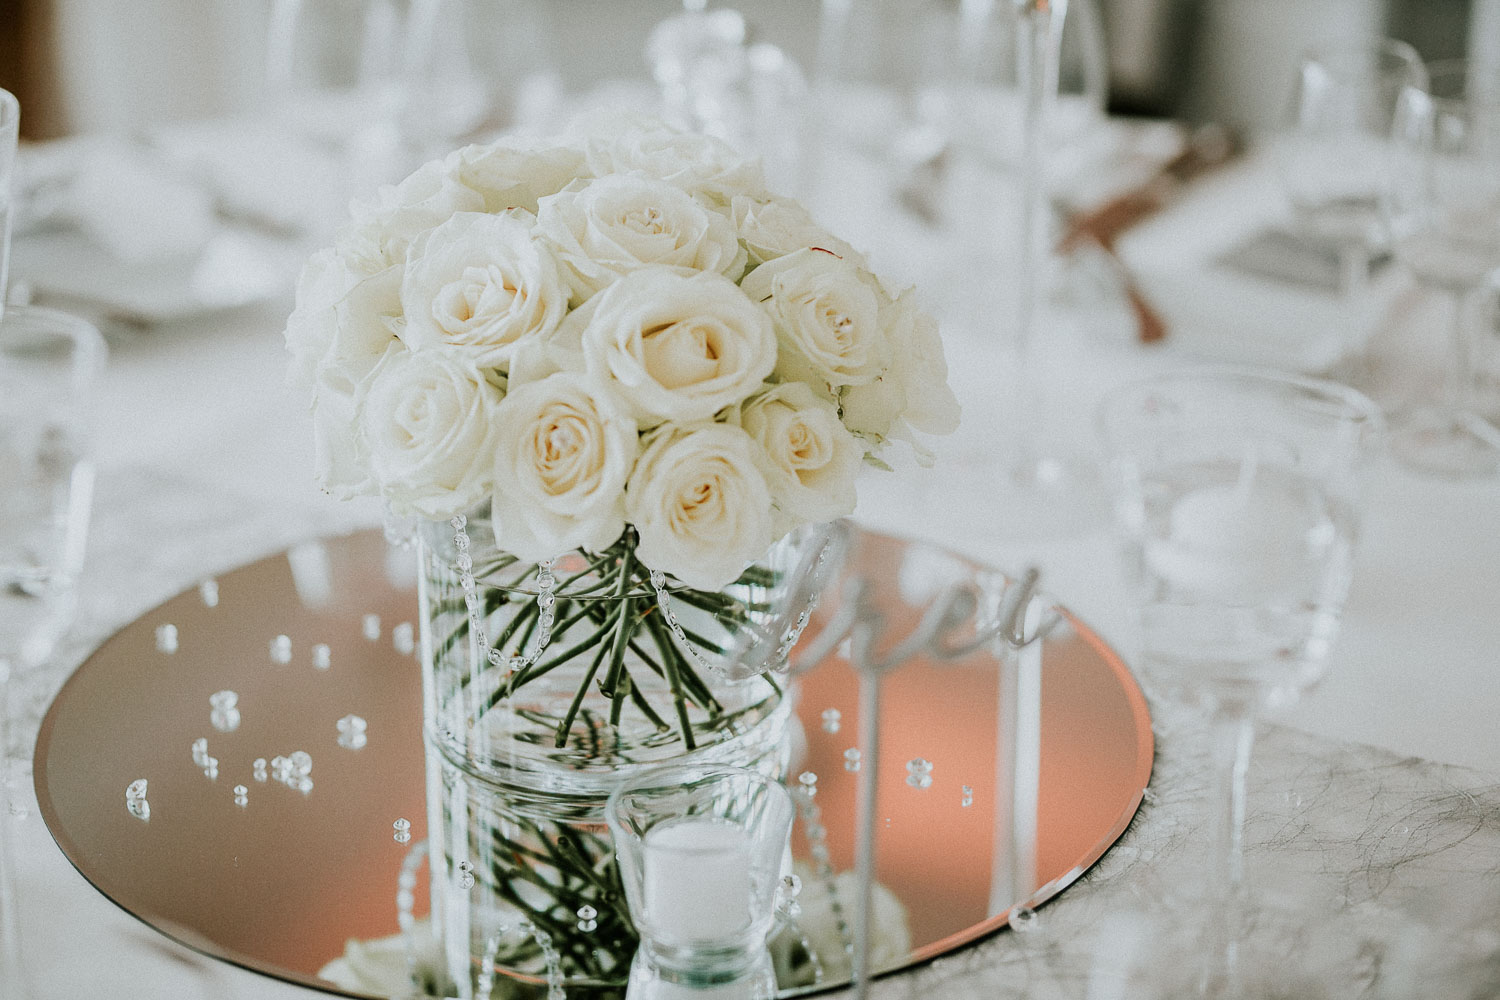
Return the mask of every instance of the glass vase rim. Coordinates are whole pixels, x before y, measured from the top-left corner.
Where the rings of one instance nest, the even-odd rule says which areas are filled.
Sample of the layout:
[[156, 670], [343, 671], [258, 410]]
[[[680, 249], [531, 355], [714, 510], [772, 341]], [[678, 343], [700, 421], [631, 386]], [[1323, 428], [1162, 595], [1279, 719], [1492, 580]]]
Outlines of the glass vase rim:
[[1113, 387], [1102, 396], [1094, 410], [1094, 427], [1097, 439], [1113, 452], [1116, 432], [1111, 426], [1111, 416], [1123, 401], [1152, 387], [1218, 382], [1240, 386], [1274, 388], [1299, 391], [1343, 409], [1337, 416], [1340, 422], [1365, 427], [1376, 433], [1384, 428], [1384, 415], [1379, 406], [1365, 394], [1347, 385], [1333, 380], [1249, 365], [1215, 365], [1186, 369], [1181, 369], [1135, 378]]

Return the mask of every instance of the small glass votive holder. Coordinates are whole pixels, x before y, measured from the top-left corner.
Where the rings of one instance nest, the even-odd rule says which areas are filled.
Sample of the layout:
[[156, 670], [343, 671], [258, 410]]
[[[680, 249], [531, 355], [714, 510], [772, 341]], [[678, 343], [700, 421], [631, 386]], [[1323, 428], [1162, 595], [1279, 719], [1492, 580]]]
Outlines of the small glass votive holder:
[[717, 765], [678, 765], [652, 769], [628, 781], [613, 793], [605, 805], [631, 918], [641, 938], [626, 990], [629, 1000], [653, 1000], [691, 992], [744, 1000], [774, 997], [776, 985], [767, 946], [795, 808], [788, 792], [778, 781], [750, 770]]

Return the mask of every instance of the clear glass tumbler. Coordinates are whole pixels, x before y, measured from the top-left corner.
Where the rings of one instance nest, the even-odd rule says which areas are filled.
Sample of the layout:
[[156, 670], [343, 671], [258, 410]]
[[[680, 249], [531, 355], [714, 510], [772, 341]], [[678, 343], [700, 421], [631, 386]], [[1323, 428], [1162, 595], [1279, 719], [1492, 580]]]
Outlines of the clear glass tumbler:
[[[93, 470], [88, 458], [90, 393], [105, 356], [104, 342], [95, 328], [80, 319], [53, 310], [12, 306], [0, 321], [0, 787], [9, 788], [9, 685], [16, 672], [44, 664], [72, 616], [92, 501]], [[9, 811], [0, 802], [0, 996], [21, 998], [26, 995], [21, 967], [8, 831]]]
[[790, 795], [778, 781], [749, 770], [718, 766], [677, 766], [650, 770], [625, 784], [610, 797], [606, 810], [632, 920], [642, 941], [632, 966], [626, 997], [641, 1000], [699, 991], [746, 1000], [774, 996], [776, 987], [766, 943], [774, 922], [775, 906], [795, 810]]

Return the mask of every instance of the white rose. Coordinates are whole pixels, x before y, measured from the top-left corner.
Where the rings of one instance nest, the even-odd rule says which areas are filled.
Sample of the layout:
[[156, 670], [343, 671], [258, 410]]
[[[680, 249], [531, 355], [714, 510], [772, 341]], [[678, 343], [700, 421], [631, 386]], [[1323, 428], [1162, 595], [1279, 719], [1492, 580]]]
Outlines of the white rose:
[[635, 125], [611, 136], [593, 136], [586, 146], [587, 165], [595, 176], [638, 172], [673, 185], [693, 195], [704, 195], [722, 205], [738, 194], [758, 196], [765, 194], [764, 174], [758, 160], [744, 157], [722, 140], [704, 135], [678, 132], [659, 122]]
[[483, 211], [495, 213], [516, 207], [535, 214], [540, 198], [561, 190], [578, 177], [587, 175], [582, 150], [564, 146], [523, 149], [502, 142], [467, 146], [450, 154], [445, 167], [459, 183], [479, 193], [483, 199]]
[[838, 255], [853, 263], [864, 264], [864, 258], [848, 244], [829, 233], [815, 223], [806, 208], [796, 201], [780, 198], [760, 200], [739, 194], [732, 199], [730, 212], [749, 257], [749, 263], [752, 267], [802, 249], [819, 248]]
[[776, 386], [742, 404], [737, 422], [760, 447], [761, 467], [777, 506], [786, 519], [786, 531], [800, 523], [826, 522], [852, 513], [855, 506], [855, 477], [862, 460], [863, 449], [841, 422], [834, 402], [818, 397], [806, 383], [788, 382]]
[[323, 369], [331, 367], [343, 370], [343, 376], [354, 381], [362, 379], [382, 357], [401, 326], [398, 276], [394, 268], [366, 277], [333, 250], [323, 250], [313, 256], [304, 267], [298, 282], [295, 306], [283, 335], [293, 359], [290, 374], [293, 385], [308, 386], [317, 382]]
[[598, 392], [585, 377], [570, 373], [559, 373], [512, 391], [496, 410], [495, 465], [497, 484], [493, 502], [493, 521], [498, 546], [531, 562], [551, 558], [572, 549], [599, 550], [613, 543], [624, 529], [624, 489], [638, 450], [638, 430], [633, 420], [606, 394]]
[[947, 366], [935, 321], [915, 307], [915, 291], [907, 290], [889, 310], [891, 321], [888, 333], [893, 349], [893, 360], [889, 369], [872, 382], [843, 388], [839, 395], [845, 424], [851, 431], [878, 439], [892, 436], [911, 439], [906, 427], [934, 435], [951, 433], [959, 426], [960, 406], [947, 381]]
[[873, 275], [855, 263], [826, 250], [806, 249], [769, 261], [750, 273], [741, 285], [744, 292], [771, 315], [782, 348], [776, 370], [784, 380], [823, 381], [832, 387], [863, 384], [875, 380], [889, 365], [892, 353], [886, 329], [891, 302]]
[[755, 457], [756, 445], [742, 429], [728, 424], [701, 423], [673, 429], [656, 437], [638, 460], [626, 490], [626, 516], [640, 534], [636, 554], [647, 567], [671, 574], [688, 586], [700, 589], [718, 589], [736, 580], [747, 564], [763, 554], [772, 541], [771, 497]]
[[400, 293], [401, 305], [407, 323], [401, 337], [413, 351], [446, 344], [461, 351], [477, 366], [484, 368], [504, 367], [521, 341], [545, 339], [559, 326], [567, 310], [567, 292], [554, 258], [531, 238], [532, 216], [518, 210], [504, 214], [458, 213], [428, 233], [410, 248]]
[[315, 477], [323, 490], [340, 499], [373, 493], [377, 489], [369, 472], [367, 448], [359, 431], [358, 404], [363, 385], [350, 376], [348, 369], [336, 366], [324, 366], [319, 371], [313, 389], [311, 408], [313, 428]]
[[331, 248], [317, 251], [305, 264], [298, 278], [294, 309], [288, 318], [283, 336], [292, 360], [289, 376], [292, 383], [299, 388], [311, 388], [315, 381], [318, 367], [328, 354], [338, 330], [338, 305], [357, 280], [337, 254]]
[[611, 175], [541, 199], [538, 215], [538, 232], [553, 245], [573, 290], [574, 302], [581, 302], [628, 273], [649, 265], [667, 266], [685, 275], [700, 271], [718, 272], [735, 281], [744, 271], [746, 256], [729, 219], [667, 183], [638, 175]]
[[371, 199], [355, 201], [351, 206], [352, 221], [339, 233], [336, 246], [341, 255], [364, 273], [373, 274], [393, 266], [404, 266], [406, 248], [422, 233], [438, 225], [457, 212], [484, 210], [484, 198], [480, 193], [460, 183], [442, 161], [431, 161], [396, 185], [381, 187]]
[[408, 351], [397, 345], [391, 348], [368, 378], [358, 409], [360, 432], [379, 491], [399, 513], [441, 519], [469, 509], [489, 492], [493, 479], [490, 433], [501, 394], [465, 357], [446, 350]]
[[768, 318], [726, 277], [702, 271], [687, 278], [667, 269], [649, 268], [629, 274], [571, 314], [556, 338], [563, 344], [578, 339], [588, 371], [604, 387], [624, 400], [642, 426], [707, 419], [752, 394], [770, 373], [776, 361], [776, 339]]

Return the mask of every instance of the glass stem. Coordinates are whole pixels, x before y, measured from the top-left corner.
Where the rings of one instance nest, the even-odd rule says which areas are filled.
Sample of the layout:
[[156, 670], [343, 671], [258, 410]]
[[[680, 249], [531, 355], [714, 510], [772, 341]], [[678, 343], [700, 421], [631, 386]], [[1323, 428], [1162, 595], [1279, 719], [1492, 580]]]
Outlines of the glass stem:
[[1244, 704], [1220, 705], [1211, 721], [1214, 808], [1213, 851], [1205, 929], [1205, 945], [1199, 990], [1200, 996], [1231, 996], [1235, 977], [1240, 909], [1243, 883], [1243, 831], [1246, 812], [1246, 779], [1254, 738], [1254, 717]]
[[1451, 355], [1444, 390], [1444, 401], [1449, 408], [1455, 410], [1466, 410], [1469, 406], [1474, 379], [1474, 365], [1473, 348], [1465, 321], [1466, 289], [1455, 289], [1451, 292], [1452, 304], [1452, 316], [1450, 329]]
[[1340, 292], [1346, 307], [1347, 319], [1343, 341], [1340, 345], [1342, 360], [1348, 360], [1357, 355], [1362, 323], [1356, 320], [1369, 282], [1369, 253], [1362, 243], [1346, 243], [1339, 248]]
[[1218, 798], [1215, 811], [1213, 871], [1215, 885], [1226, 900], [1237, 894], [1243, 880], [1243, 829], [1246, 807], [1246, 777], [1254, 739], [1254, 716], [1242, 705], [1220, 707], [1214, 714], [1211, 731], [1214, 774], [1214, 793]]
[[1016, 276], [1017, 312], [1014, 336], [1018, 396], [1023, 411], [1019, 414], [1018, 471], [1024, 477], [1039, 458], [1038, 426], [1043, 399], [1033, 370], [1035, 329], [1040, 289], [1040, 276], [1047, 254], [1046, 199], [1043, 178], [1047, 124], [1056, 93], [1062, 20], [1067, 0], [1018, 0], [1021, 5], [1021, 68], [1025, 91], [1019, 194], [1021, 202], [1019, 243], [1021, 250]]

